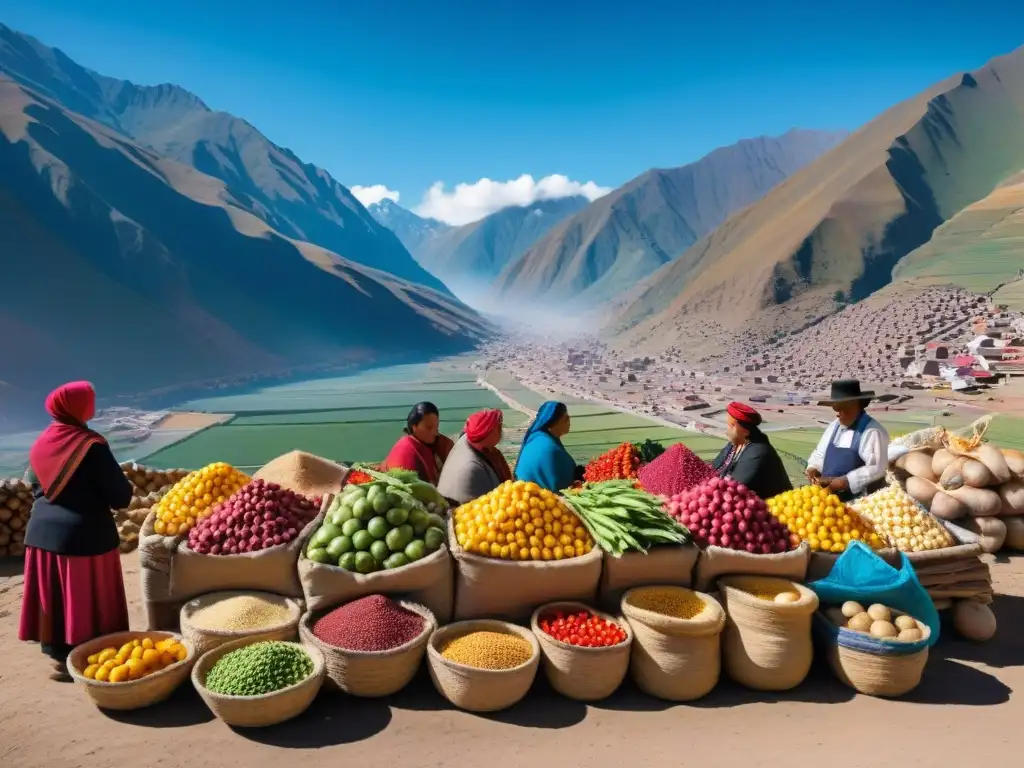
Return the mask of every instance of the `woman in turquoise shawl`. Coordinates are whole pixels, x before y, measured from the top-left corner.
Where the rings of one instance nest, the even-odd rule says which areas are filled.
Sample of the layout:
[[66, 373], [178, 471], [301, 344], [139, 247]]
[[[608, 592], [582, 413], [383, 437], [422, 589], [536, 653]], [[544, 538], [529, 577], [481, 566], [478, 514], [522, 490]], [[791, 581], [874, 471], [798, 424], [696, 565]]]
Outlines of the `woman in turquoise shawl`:
[[561, 443], [561, 438], [570, 431], [570, 419], [565, 403], [548, 401], [541, 406], [524, 436], [514, 473], [517, 480], [533, 482], [543, 488], [556, 492], [570, 487], [576, 481], [577, 469], [575, 461]]

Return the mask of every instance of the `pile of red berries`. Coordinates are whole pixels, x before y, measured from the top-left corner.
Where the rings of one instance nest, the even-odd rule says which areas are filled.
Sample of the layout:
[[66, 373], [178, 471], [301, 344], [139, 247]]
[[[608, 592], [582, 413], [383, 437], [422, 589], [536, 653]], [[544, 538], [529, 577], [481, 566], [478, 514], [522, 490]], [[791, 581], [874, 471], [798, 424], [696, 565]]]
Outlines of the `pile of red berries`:
[[541, 630], [560, 642], [581, 647], [610, 647], [624, 642], [627, 637], [625, 630], [617, 624], [585, 611], [570, 613], [555, 611], [539, 619], [538, 624]]

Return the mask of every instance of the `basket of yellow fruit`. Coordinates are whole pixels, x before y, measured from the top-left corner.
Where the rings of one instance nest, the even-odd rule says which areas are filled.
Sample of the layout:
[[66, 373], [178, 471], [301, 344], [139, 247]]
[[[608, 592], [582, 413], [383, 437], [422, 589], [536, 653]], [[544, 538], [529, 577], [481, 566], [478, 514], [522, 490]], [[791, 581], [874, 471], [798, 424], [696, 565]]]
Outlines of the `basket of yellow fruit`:
[[132, 710], [152, 705], [168, 698], [188, 676], [196, 658], [195, 650], [190, 641], [172, 633], [127, 631], [100, 637], [76, 647], [67, 658], [67, 668], [74, 681], [81, 684], [89, 696], [99, 708], [114, 710]]

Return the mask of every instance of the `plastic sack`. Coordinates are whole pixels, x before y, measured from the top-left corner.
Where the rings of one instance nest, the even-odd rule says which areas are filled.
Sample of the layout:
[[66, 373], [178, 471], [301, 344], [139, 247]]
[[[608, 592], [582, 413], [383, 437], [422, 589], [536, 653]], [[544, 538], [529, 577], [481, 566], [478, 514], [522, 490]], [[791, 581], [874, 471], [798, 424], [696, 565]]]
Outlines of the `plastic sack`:
[[900, 568], [893, 568], [862, 542], [851, 542], [848, 549], [840, 555], [828, 576], [806, 585], [817, 594], [821, 603], [839, 605], [850, 600], [865, 604], [880, 603], [907, 613], [927, 625], [931, 632], [928, 645], [933, 646], [938, 640], [940, 627], [939, 615], [928, 593], [919, 581], [912, 565], [904, 553], [900, 553]]

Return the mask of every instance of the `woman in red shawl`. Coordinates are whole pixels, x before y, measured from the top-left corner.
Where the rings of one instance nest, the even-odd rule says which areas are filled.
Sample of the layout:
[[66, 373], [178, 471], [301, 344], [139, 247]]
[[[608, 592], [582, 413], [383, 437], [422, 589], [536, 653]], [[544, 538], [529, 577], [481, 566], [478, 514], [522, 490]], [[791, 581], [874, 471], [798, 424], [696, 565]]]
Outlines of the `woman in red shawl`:
[[417, 472], [421, 479], [436, 486], [443, 465], [454, 445], [451, 439], [439, 433], [439, 409], [431, 402], [421, 402], [414, 406], [408, 416], [404, 436], [397, 441], [382, 465], [384, 471], [391, 469], [403, 469]]
[[32, 446], [29, 454], [35, 500], [25, 537], [24, 589], [18, 639], [38, 642], [55, 663], [54, 679], [69, 680], [64, 663], [72, 647], [102, 635], [129, 629], [129, 621], [118, 547], [120, 538], [110, 510], [127, 507], [132, 497], [132, 486], [117, 463], [105, 439], [86, 425], [95, 413], [95, 391], [89, 382], [72, 382], [51, 392], [45, 406], [53, 421]]
[[466, 422], [464, 433], [456, 443], [441, 473], [437, 488], [443, 496], [456, 504], [462, 504], [489, 493], [512, 476], [508, 463], [497, 447], [503, 436], [502, 424], [503, 416], [501, 410], [491, 409], [472, 414]]

